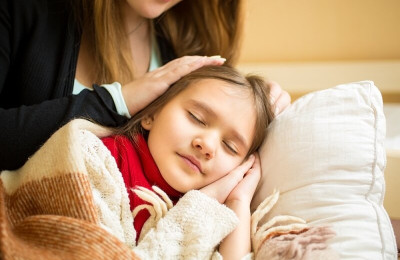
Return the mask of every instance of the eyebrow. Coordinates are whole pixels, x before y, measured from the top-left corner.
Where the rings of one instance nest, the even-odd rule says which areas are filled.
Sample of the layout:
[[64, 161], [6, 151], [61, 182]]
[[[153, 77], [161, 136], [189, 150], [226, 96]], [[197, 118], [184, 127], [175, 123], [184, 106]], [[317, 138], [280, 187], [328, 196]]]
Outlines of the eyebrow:
[[[200, 101], [191, 99], [193, 100], [188, 101], [191, 103], [189, 104], [191, 104], [198, 109], [202, 110], [203, 112], [212, 117], [217, 118], [218, 116], [212, 108], [206, 104]], [[247, 149], [247, 144], [244, 137], [238, 132], [234, 129], [231, 129], [231, 130], [233, 134], [233, 138], [236, 139], [239, 144], [243, 147]]]

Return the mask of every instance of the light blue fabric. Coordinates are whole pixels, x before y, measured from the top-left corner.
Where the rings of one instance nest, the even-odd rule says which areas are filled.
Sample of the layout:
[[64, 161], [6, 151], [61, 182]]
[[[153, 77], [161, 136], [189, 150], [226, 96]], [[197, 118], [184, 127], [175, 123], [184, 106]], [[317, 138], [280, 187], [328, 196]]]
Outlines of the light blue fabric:
[[151, 53], [150, 62], [150, 63], [148, 71], [152, 71], [162, 66], [159, 49], [158, 50], [158, 45], [155, 37], [153, 35], [152, 40]]
[[72, 94], [76, 95], [78, 94], [85, 89], [87, 89], [92, 90], [82, 84], [75, 78], [74, 83], [73, 91]]
[[[129, 118], [131, 116], [129, 112], [122, 94], [121, 85], [117, 82], [113, 82], [115, 83], [100, 85], [105, 88], [106, 88], [112, 97], [117, 110], [118, 114], [125, 116]], [[152, 43], [150, 57], [150, 62], [148, 70], [149, 72], [158, 68], [162, 65], [159, 51], [157, 42], [155, 37], [153, 35], [152, 39]], [[73, 90], [72, 94], [76, 95], [85, 89], [93, 90], [82, 84], [75, 78], [74, 83]]]
[[120, 115], [122, 115], [128, 118], [132, 117], [131, 116], [127, 107], [124, 99], [122, 93], [122, 88], [120, 83], [119, 82], [115, 82], [111, 84], [104, 84], [100, 86], [104, 87], [110, 93], [112, 97], [118, 113]]

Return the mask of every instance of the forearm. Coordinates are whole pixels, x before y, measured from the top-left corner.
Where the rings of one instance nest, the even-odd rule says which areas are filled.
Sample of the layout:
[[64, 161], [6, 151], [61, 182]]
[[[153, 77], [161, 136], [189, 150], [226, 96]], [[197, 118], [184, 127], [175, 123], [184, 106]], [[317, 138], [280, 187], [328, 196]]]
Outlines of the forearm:
[[221, 243], [219, 249], [220, 254], [222, 255], [224, 259], [242, 259], [246, 255], [251, 252], [250, 229], [251, 214], [249, 205], [240, 201], [235, 201], [231, 202], [227, 202], [226, 206], [233, 210], [239, 219], [239, 224], [234, 231], [229, 234]]
[[46, 101], [36, 105], [30, 106], [21, 106], [16, 108], [8, 109], [0, 108], [0, 121], [2, 125], [0, 129], [1, 136], [0, 141], [0, 170], [6, 169], [11, 170], [21, 167], [26, 160], [60, 127], [74, 118], [89, 118], [103, 125], [111, 126], [115, 126], [124, 122], [125, 118], [119, 115], [114, 110], [111, 97], [105, 89], [101, 89], [97, 92], [86, 91], [77, 95], [71, 95], [67, 97]]

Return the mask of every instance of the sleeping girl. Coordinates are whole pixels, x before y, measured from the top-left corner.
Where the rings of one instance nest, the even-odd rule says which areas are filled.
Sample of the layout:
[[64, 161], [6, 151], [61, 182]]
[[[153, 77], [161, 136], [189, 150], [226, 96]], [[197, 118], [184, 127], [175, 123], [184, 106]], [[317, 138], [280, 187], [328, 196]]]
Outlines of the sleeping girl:
[[[267, 85], [263, 79], [255, 75], [244, 76], [235, 69], [225, 66], [207, 66], [199, 69], [180, 79], [165, 93], [147, 107], [135, 115], [124, 127], [114, 130], [114, 135], [101, 139], [115, 159], [123, 177], [129, 196], [131, 209], [134, 213], [134, 224], [137, 242], [146, 240], [146, 236], [157, 225], [151, 215], [152, 193], [162, 197], [170, 208], [181, 200], [186, 193], [195, 192], [196, 196], [208, 196], [210, 203], [221, 203], [220, 208], [229, 213], [216, 220], [222, 225], [233, 222], [238, 225], [220, 242], [218, 250], [211, 249], [214, 255], [221, 255], [226, 259], [239, 259], [251, 252], [250, 231], [250, 203], [261, 175], [260, 163], [257, 152], [265, 137], [267, 127], [274, 117], [268, 99], [269, 95]], [[214, 235], [208, 233], [209, 237], [197, 238], [193, 243], [208, 243]], [[204, 225], [211, 221], [210, 216], [197, 216]], [[184, 234], [191, 235], [192, 230], [186, 230]]]
[[[162, 96], [132, 118], [123, 128], [111, 130], [82, 119], [73, 120], [60, 129], [18, 170], [0, 172], [0, 245], [0, 254], [5, 259], [123, 259], [224, 259], [303, 259], [338, 259], [329, 249], [326, 241], [335, 235], [328, 226], [310, 226], [302, 219], [292, 216], [278, 215], [268, 219], [267, 214], [279, 199], [279, 190], [265, 198], [254, 212], [250, 213], [250, 203], [260, 179], [261, 168], [257, 150], [265, 138], [267, 127], [273, 118], [268, 100], [269, 93], [264, 81], [256, 76], [243, 76], [234, 69], [222, 66], [218, 67], [205, 67], [191, 73], [181, 79]], [[267, 223], [260, 222], [265, 216]]]

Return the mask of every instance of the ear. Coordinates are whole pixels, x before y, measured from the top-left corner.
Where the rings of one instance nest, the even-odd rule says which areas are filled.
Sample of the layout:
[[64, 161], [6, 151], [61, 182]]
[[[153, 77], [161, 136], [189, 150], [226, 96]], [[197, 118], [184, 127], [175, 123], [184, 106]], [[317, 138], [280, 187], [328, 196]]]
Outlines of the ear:
[[147, 115], [145, 116], [141, 119], [141, 125], [145, 130], [149, 131], [152, 127], [153, 121], [154, 121], [152, 116]]

